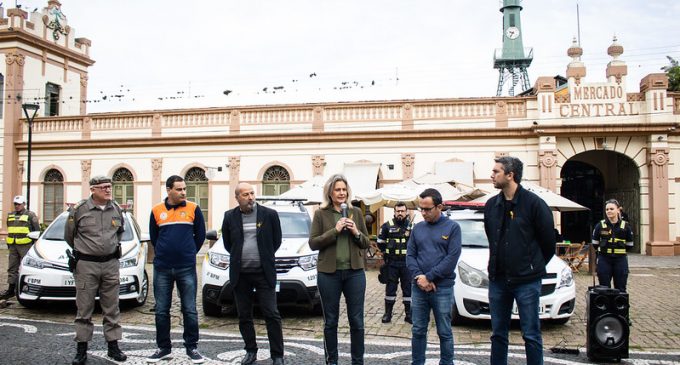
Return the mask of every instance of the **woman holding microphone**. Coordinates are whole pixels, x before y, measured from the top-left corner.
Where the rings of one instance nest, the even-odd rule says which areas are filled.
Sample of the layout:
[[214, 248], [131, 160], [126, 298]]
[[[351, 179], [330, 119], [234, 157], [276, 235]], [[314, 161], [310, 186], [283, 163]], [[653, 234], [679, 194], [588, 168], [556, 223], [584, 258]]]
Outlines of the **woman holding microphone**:
[[324, 344], [326, 365], [334, 365], [338, 364], [338, 347], [337, 332], [341, 293], [345, 296], [350, 331], [351, 347], [351, 365], [364, 364], [364, 305], [366, 282], [365, 271], [365, 252], [369, 245], [369, 238], [361, 210], [350, 205], [351, 191], [346, 179], [343, 175], [337, 174], [330, 177], [324, 187], [324, 204], [315, 213], [313, 218], [309, 244], [312, 250], [319, 250], [317, 283], [320, 294], [324, 320]]

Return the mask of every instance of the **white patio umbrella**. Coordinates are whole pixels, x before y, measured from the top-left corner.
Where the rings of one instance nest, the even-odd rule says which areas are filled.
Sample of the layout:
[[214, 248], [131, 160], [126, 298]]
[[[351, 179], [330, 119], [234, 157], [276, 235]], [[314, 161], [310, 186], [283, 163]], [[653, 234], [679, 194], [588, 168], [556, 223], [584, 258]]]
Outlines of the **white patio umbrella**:
[[428, 173], [417, 178], [411, 179], [395, 184], [388, 185], [370, 192], [357, 195], [355, 198], [364, 202], [369, 208], [372, 213], [383, 206], [393, 207], [396, 202], [401, 201], [405, 202], [408, 208], [413, 209], [417, 207], [419, 196], [426, 188], [433, 188], [439, 191], [442, 195], [444, 201], [467, 201], [476, 198], [487, 193], [475, 188], [464, 186], [455, 182], [448, 182], [434, 174]]
[[417, 206], [418, 196], [421, 193], [412, 188], [398, 184], [393, 184], [373, 191], [355, 196], [355, 199], [362, 201], [365, 205], [369, 207], [370, 211], [374, 212], [383, 206], [393, 207], [397, 202], [401, 201], [405, 203], [409, 209], [413, 209]]
[[284, 199], [291, 199], [306, 200], [305, 204], [321, 204], [323, 201], [323, 189], [326, 179], [321, 175], [316, 175], [311, 179], [279, 195], [279, 198]]
[[[565, 212], [589, 210], [589, 208], [583, 206], [560, 195], [546, 188], [530, 183], [521, 182], [523, 188], [534, 193], [544, 200], [549, 207], [554, 211]], [[485, 202], [497, 194], [498, 192], [488, 194], [479, 198], [473, 200], [473, 202]]]

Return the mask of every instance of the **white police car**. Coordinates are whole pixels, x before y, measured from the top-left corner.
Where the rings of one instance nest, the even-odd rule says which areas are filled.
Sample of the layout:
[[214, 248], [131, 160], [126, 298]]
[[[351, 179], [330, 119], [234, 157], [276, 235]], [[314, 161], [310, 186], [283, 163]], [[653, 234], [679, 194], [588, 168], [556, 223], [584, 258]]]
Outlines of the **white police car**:
[[[483, 211], [479, 210], [466, 209], [460, 210], [447, 211], [448, 216], [460, 225], [462, 233], [462, 252], [456, 268], [456, 276], [454, 290], [455, 304], [452, 309], [452, 324], [459, 324], [468, 319], [490, 319], [490, 315], [488, 295], [489, 283], [487, 267], [489, 255], [489, 244], [484, 230]], [[571, 270], [567, 264], [554, 255], [546, 268], [547, 274], [542, 280], [542, 287], [539, 308], [539, 318], [559, 324], [565, 324], [574, 313], [576, 292], [574, 278]], [[519, 319], [515, 306], [512, 316], [513, 319]]]
[[[311, 250], [308, 244], [311, 224], [311, 220], [306, 208], [300, 201], [280, 200], [263, 203], [278, 212], [282, 230], [282, 243], [276, 254], [275, 262], [277, 273], [277, 281], [276, 288], [278, 305], [301, 306], [318, 311], [320, 301], [317, 285], [317, 261], [318, 253]], [[207, 236], [208, 240], [217, 240], [207, 253], [202, 266], [202, 303], [203, 311], [206, 316], [218, 316], [224, 312], [230, 314], [235, 312], [235, 306], [232, 288], [229, 284], [229, 267], [230, 257], [225, 248], [221, 236], [218, 240], [216, 231], [209, 231]]]
[[[17, 287], [17, 298], [20, 304], [26, 307], [31, 307], [42, 301], [74, 301], [76, 295], [75, 282], [72, 274], [68, 269], [66, 250], [70, 248], [64, 239], [64, 227], [69, 213], [64, 211], [47, 228], [43, 234], [38, 238], [39, 232], [32, 232], [28, 235], [37, 240], [21, 262]], [[120, 282], [119, 299], [133, 306], [142, 306], [146, 301], [149, 289], [149, 282], [145, 267], [147, 256], [148, 234], [142, 234], [140, 229], [132, 214], [125, 210], [125, 231], [121, 238], [122, 256], [119, 260], [120, 264]]]

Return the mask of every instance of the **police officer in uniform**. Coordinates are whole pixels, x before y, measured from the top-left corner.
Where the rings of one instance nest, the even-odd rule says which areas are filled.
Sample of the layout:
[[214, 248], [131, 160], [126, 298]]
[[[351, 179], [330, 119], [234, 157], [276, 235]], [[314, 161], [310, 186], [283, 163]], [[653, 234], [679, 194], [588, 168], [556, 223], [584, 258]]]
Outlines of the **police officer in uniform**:
[[404, 202], [397, 202], [394, 208], [394, 217], [390, 220], [382, 225], [377, 241], [379, 249], [383, 252], [383, 257], [385, 261], [387, 278], [385, 297], [385, 313], [382, 319], [382, 323], [387, 323], [391, 322], [393, 308], [395, 304], [397, 287], [400, 281], [403, 297], [403, 302], [405, 309], [405, 316], [404, 320], [412, 324], [410, 307], [411, 301], [411, 280], [409, 271], [406, 265], [407, 242], [411, 231], [411, 224], [408, 214], [408, 210]]
[[625, 292], [629, 269], [628, 271], [627, 251], [633, 248], [633, 234], [630, 223], [622, 219], [620, 213], [620, 205], [618, 201], [613, 198], [605, 202], [605, 219], [601, 220], [596, 226], [592, 235], [592, 243], [598, 250], [597, 269], [597, 273], [599, 284], [604, 286], [611, 287], [612, 277], [614, 284], [614, 288]]
[[87, 359], [87, 348], [93, 334], [93, 325], [91, 319], [95, 305], [95, 296], [99, 293], [103, 317], [103, 332], [108, 345], [108, 356], [117, 361], [125, 361], [128, 357], [118, 348], [118, 342], [122, 337], [122, 330], [120, 325], [119, 294], [119, 273], [120, 241], [124, 228], [124, 218], [122, 210], [112, 198], [112, 187], [111, 178], [104, 176], [96, 176], [89, 181], [91, 196], [69, 209], [69, 213], [65, 227], [65, 240], [74, 251], [76, 262], [74, 273], [76, 289], [76, 298], [77, 312], [75, 320], [75, 340], [77, 344], [77, 353], [71, 364], [76, 365], [84, 364]]
[[8, 234], [6, 241], [9, 250], [7, 275], [8, 289], [0, 294], [0, 299], [8, 299], [15, 295], [15, 291], [20, 263], [23, 258], [32, 246], [33, 240], [27, 237], [28, 233], [34, 231], [40, 231], [40, 226], [36, 214], [26, 209], [26, 200], [23, 196], [19, 195], [13, 199], [15, 211], [8, 214], [6, 227]]

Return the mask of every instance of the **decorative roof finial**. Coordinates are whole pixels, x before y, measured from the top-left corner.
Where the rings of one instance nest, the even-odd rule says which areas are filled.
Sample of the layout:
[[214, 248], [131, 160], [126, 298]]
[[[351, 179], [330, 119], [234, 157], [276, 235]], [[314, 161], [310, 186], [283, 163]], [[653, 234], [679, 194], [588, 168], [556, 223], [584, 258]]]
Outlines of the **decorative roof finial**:
[[580, 57], [582, 56], [583, 52], [583, 50], [578, 43], [576, 37], [574, 37], [573, 40], [572, 45], [567, 51], [568, 56], [573, 58], [572, 62], [576, 62], [580, 61]]
[[613, 59], [613, 61], [618, 61], [618, 57], [624, 52], [624, 48], [619, 44], [617, 42], [618, 40], [616, 35], [614, 35], [613, 38], [613, 43], [608, 47], [607, 52]]

